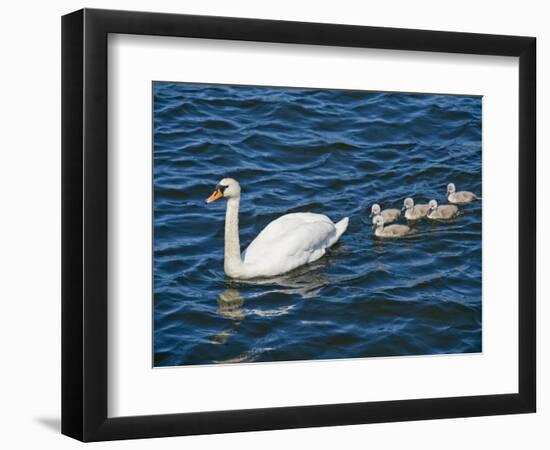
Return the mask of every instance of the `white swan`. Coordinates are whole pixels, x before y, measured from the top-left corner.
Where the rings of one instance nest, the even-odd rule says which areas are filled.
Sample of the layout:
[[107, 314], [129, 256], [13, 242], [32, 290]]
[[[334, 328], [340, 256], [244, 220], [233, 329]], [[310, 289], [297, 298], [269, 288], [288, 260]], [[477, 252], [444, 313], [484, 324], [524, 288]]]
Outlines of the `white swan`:
[[380, 205], [375, 203], [371, 208], [371, 217], [381, 215], [384, 219], [385, 224], [388, 224], [398, 220], [401, 214], [401, 211], [397, 209], [389, 209], [381, 210]]
[[467, 203], [471, 202], [475, 200], [480, 200], [482, 199], [472, 192], [466, 191], [458, 191], [457, 193], [454, 183], [449, 183], [447, 186], [447, 191], [448, 201], [451, 203], [458, 204]]
[[375, 236], [382, 238], [396, 238], [403, 237], [411, 233], [412, 230], [409, 226], [400, 224], [395, 224], [387, 226], [384, 226], [384, 218], [380, 215], [373, 217], [373, 228]]
[[325, 215], [310, 213], [294, 213], [283, 215], [266, 226], [241, 255], [240, 249], [238, 217], [241, 189], [239, 184], [235, 179], [225, 178], [219, 182], [214, 192], [205, 202], [210, 203], [221, 198], [227, 198], [225, 226], [224, 270], [230, 278], [247, 279], [261, 277], [271, 277], [288, 272], [304, 264], [316, 261], [324, 255], [327, 249], [337, 242], [341, 235], [346, 231], [349, 220], [347, 216], [335, 224]]
[[440, 205], [439, 207], [437, 201], [433, 199], [429, 203], [429, 212], [427, 216], [428, 219], [437, 220], [445, 220], [454, 218], [458, 213], [458, 207], [455, 205], [449, 204], [451, 205]]

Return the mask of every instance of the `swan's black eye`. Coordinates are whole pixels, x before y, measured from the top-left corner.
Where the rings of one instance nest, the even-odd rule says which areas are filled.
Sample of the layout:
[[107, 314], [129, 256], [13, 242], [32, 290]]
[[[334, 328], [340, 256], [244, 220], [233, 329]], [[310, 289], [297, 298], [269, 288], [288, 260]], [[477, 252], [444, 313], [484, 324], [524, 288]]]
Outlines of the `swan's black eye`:
[[217, 187], [217, 189], [219, 189], [222, 193], [226, 190], [228, 186], [227, 185], [223, 185], [219, 184]]

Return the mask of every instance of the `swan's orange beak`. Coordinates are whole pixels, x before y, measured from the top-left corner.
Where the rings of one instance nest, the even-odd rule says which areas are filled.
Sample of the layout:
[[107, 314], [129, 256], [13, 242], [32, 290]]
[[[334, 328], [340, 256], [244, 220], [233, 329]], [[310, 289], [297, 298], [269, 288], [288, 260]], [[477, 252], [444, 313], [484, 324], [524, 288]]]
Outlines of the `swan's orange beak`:
[[211, 203], [223, 197], [223, 193], [221, 189], [220, 188], [216, 188], [216, 189], [208, 199], [206, 199], [206, 203]]

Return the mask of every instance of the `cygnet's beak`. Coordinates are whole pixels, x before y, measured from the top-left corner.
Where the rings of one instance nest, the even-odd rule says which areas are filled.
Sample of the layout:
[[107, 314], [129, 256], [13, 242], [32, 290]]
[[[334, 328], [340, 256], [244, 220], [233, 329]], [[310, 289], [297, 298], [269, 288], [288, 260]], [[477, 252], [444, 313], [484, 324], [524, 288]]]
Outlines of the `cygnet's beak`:
[[216, 188], [215, 190], [209, 198], [205, 200], [206, 204], [211, 203], [223, 197], [223, 193], [221, 189], [220, 188]]

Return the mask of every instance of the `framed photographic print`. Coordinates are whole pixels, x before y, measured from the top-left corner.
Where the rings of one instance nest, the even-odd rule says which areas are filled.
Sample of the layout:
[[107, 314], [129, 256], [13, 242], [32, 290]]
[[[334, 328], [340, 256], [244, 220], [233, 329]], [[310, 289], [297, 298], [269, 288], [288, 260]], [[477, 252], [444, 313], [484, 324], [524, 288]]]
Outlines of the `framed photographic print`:
[[63, 178], [62, 433], [84, 441], [92, 441], [534, 412], [536, 403], [535, 288], [536, 179], [535, 38], [231, 18], [83, 9], [62, 18], [62, 174]]

